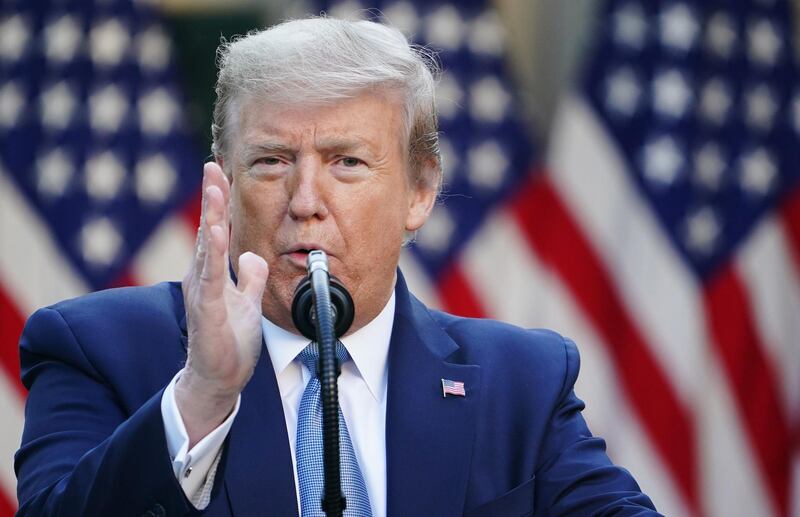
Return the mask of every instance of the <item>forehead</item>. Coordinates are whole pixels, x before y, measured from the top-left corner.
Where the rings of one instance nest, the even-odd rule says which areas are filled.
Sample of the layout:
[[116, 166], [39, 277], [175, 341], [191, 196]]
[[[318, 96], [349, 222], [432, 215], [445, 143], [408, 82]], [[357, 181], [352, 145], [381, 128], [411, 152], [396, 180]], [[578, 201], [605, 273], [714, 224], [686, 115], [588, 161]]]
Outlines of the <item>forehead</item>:
[[316, 145], [333, 140], [340, 142], [352, 141], [378, 149], [385, 149], [389, 147], [404, 147], [407, 136], [404, 128], [403, 105], [399, 95], [389, 91], [365, 91], [353, 97], [321, 103], [275, 104], [264, 98], [254, 97], [244, 100], [239, 111], [237, 143], [259, 144], [266, 140], [289, 144], [312, 143]]

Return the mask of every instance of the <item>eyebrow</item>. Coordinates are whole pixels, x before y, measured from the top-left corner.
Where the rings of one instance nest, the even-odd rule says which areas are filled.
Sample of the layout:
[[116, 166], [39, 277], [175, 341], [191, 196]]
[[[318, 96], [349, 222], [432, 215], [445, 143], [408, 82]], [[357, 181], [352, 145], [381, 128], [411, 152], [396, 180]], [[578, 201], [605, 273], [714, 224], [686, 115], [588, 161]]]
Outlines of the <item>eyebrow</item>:
[[349, 152], [361, 151], [365, 151], [371, 154], [374, 154], [373, 148], [367, 143], [362, 141], [342, 138], [330, 138], [317, 142], [316, 146], [318, 149], [339, 154], [345, 154]]
[[268, 143], [252, 144], [245, 144], [242, 152], [242, 156], [245, 162], [247, 162], [254, 158], [267, 154], [295, 154], [298, 150], [283, 144], [266, 142]]
[[[343, 154], [360, 151], [364, 151], [374, 155], [372, 147], [367, 143], [356, 140], [343, 138], [330, 138], [319, 142], [315, 145], [319, 149], [330, 153]], [[242, 157], [245, 162], [265, 154], [285, 154], [294, 155], [298, 153], [298, 148], [275, 142], [265, 142], [256, 144], [244, 144], [242, 152]]]

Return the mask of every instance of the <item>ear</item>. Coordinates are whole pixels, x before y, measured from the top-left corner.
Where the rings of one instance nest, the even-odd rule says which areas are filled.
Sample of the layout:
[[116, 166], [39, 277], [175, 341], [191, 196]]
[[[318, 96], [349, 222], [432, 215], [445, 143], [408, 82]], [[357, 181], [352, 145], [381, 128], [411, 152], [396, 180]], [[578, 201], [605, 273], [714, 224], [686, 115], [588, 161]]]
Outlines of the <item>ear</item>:
[[422, 227], [433, 209], [436, 199], [438, 180], [440, 173], [435, 163], [425, 164], [422, 172], [424, 180], [415, 185], [410, 189], [409, 196], [409, 209], [406, 221], [405, 230], [412, 233]]

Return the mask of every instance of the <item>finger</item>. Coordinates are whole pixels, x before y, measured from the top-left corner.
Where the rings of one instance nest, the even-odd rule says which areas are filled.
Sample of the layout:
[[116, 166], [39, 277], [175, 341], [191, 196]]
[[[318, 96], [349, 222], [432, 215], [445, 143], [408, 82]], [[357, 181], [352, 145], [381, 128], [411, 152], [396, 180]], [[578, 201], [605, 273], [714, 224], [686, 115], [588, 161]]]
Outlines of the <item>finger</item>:
[[211, 184], [205, 188], [205, 199], [206, 203], [204, 216], [205, 220], [204, 221], [206, 228], [215, 225], [220, 225], [223, 220], [224, 208], [224, 200], [223, 195], [218, 186]]
[[249, 251], [242, 254], [239, 258], [239, 270], [238, 289], [247, 297], [260, 306], [269, 272], [268, 264], [262, 257]]
[[[219, 212], [220, 216], [219, 220], [214, 220], [215, 224], [221, 226], [226, 235], [228, 240], [230, 239], [230, 214], [229, 210], [230, 198], [230, 183], [228, 178], [218, 163], [214, 162], [209, 162], [206, 166], [208, 181], [208, 185], [217, 187], [222, 197], [222, 201], [219, 206], [220, 210]], [[224, 256], [225, 272], [229, 266], [228, 245], [226, 245]], [[217, 199], [215, 194], [214, 201], [216, 204]]]
[[225, 249], [227, 248], [228, 234], [218, 225], [214, 225], [209, 228], [208, 235], [208, 251], [204, 265], [200, 277], [201, 298], [213, 299], [223, 295], [225, 283], [227, 278], [227, 264], [225, 258]]
[[203, 268], [200, 278], [205, 286], [204, 291], [211, 296], [221, 295], [224, 286], [227, 268], [228, 233], [222, 223], [223, 208], [222, 203], [222, 194], [216, 186], [212, 185], [207, 188], [205, 193], [208, 203], [204, 225], [205, 245], [206, 252], [204, 256]]
[[201, 212], [200, 219], [197, 232], [195, 248], [195, 255], [190, 274], [199, 275], [202, 271], [206, 253], [207, 231], [205, 231], [206, 224], [206, 215], [208, 207], [208, 201], [206, 193], [206, 189], [210, 185], [209, 176], [209, 163], [206, 163], [203, 170]]
[[223, 275], [227, 278], [229, 265], [228, 250], [230, 234], [230, 224], [228, 216], [228, 203], [229, 195], [225, 195], [229, 190], [229, 186], [227, 180], [219, 167], [216, 163], [211, 163], [209, 170], [209, 189], [212, 194], [208, 196], [209, 200], [209, 208], [208, 212], [209, 222], [209, 226], [214, 225], [220, 227], [225, 235], [225, 244], [223, 252]]
[[227, 228], [229, 221], [230, 186], [230, 182], [224, 172], [218, 164], [214, 162], [210, 162], [208, 165], [208, 169], [209, 185], [214, 185], [218, 187], [222, 193], [223, 197], [223, 219]]

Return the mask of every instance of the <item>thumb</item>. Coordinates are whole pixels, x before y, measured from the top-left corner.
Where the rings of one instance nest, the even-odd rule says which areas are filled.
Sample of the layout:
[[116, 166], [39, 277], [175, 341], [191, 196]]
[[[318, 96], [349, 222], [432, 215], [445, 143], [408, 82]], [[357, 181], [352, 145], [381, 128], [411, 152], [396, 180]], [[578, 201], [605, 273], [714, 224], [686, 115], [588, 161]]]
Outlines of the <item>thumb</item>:
[[249, 251], [242, 254], [239, 258], [239, 264], [238, 289], [256, 304], [260, 306], [269, 272], [268, 266], [265, 260], [260, 256]]

